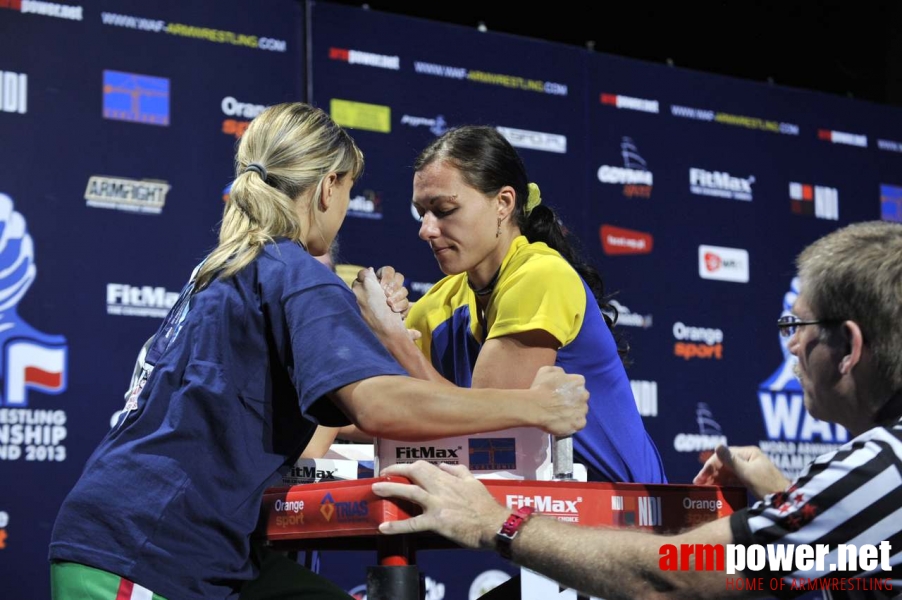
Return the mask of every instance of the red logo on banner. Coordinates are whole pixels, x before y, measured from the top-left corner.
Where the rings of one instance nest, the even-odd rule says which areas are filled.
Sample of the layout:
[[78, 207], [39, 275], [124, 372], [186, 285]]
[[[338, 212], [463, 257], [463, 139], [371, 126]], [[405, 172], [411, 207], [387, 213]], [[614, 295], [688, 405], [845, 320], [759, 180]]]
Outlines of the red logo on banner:
[[718, 270], [722, 265], [722, 260], [720, 256], [711, 252], [708, 252], [704, 254], [705, 265], [708, 271], [711, 272]]
[[339, 60], [347, 62], [349, 61], [349, 51], [350, 50], [332, 47], [329, 50], [329, 58], [335, 60]]
[[0, 8], [7, 8], [15, 10], [21, 10], [21, 0], [0, 0]]
[[600, 237], [604, 252], [609, 255], [642, 254], [647, 254], [651, 252], [653, 248], [653, 236], [648, 233], [617, 227], [605, 224], [600, 227]]

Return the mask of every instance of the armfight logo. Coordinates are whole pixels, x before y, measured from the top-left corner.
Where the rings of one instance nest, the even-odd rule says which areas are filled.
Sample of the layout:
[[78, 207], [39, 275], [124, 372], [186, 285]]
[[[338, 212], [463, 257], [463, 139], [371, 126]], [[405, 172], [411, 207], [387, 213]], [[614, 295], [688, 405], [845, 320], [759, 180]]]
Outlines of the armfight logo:
[[789, 192], [792, 213], [804, 216], [814, 216], [819, 219], [838, 220], [838, 213], [839, 209], [837, 189], [828, 187], [795, 182], [789, 182]]
[[[819, 455], [836, 450], [849, 439], [847, 431], [841, 426], [816, 419], [805, 410], [802, 388], [794, 373], [797, 359], [790, 353], [788, 347], [789, 339], [777, 335], [783, 355], [783, 362], [758, 388], [758, 398], [768, 439], [759, 441], [759, 447], [789, 479], [795, 479], [804, 467]], [[789, 291], [784, 296], [781, 316], [789, 315], [799, 292], [799, 278], [791, 280]]]
[[221, 100], [221, 109], [224, 115], [232, 118], [226, 118], [222, 124], [222, 133], [233, 136], [237, 139], [240, 139], [249, 126], [251, 120], [264, 111], [268, 107], [265, 105], [242, 102], [231, 96], [227, 96]]
[[148, 214], [161, 214], [166, 201], [166, 197], [171, 187], [166, 181], [161, 180], [145, 179], [139, 180], [126, 178], [101, 176], [90, 176], [85, 192], [86, 205], [95, 208], [111, 209]]
[[0, 112], [22, 114], [26, 114], [28, 106], [27, 100], [28, 80], [28, 75], [23, 73], [18, 73], [10, 71], [0, 71]]
[[109, 70], [103, 70], [103, 118], [108, 119], [132, 122], [149, 125], [166, 126], [170, 125], [170, 80], [166, 78]]
[[621, 154], [623, 161], [623, 167], [603, 165], [597, 170], [597, 177], [601, 183], [606, 184], [622, 185], [624, 197], [637, 197], [650, 198], [653, 186], [653, 174], [647, 167], [646, 161], [638, 152], [636, 145], [630, 137], [623, 137], [621, 143]]

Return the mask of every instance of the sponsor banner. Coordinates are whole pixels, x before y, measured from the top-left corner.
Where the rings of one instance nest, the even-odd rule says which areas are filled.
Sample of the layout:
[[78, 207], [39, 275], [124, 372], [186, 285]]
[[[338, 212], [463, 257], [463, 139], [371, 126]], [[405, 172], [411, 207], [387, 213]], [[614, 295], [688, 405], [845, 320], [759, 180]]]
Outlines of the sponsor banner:
[[222, 126], [222, 133], [233, 136], [238, 140], [243, 135], [249, 125], [251, 120], [264, 111], [267, 107], [266, 105], [249, 103], [240, 101], [231, 96], [226, 96], [221, 102], [221, 107], [223, 114], [230, 118], [224, 120]]
[[28, 74], [0, 70], [0, 112], [23, 114], [27, 114], [28, 104]]
[[329, 58], [351, 64], [394, 70], [400, 70], [400, 60], [399, 56], [394, 56], [384, 55], [356, 50], [352, 50], [333, 47], [329, 49]]
[[795, 124], [762, 119], [757, 117], [752, 117], [711, 110], [702, 109], [678, 105], [671, 105], [671, 114], [676, 117], [700, 121], [720, 123], [720, 124], [776, 133], [797, 136], [801, 133], [799, 126]]
[[103, 115], [105, 119], [125, 121], [151, 125], [166, 126], [170, 125], [170, 82], [167, 78], [108, 70], [103, 70]]
[[171, 308], [179, 298], [180, 292], [168, 291], [162, 287], [141, 286], [115, 283], [109, 283], [106, 288], [107, 314], [119, 316], [134, 316], [158, 318], [165, 318]]
[[421, 117], [404, 114], [401, 119], [400, 124], [411, 127], [427, 127], [435, 136], [439, 136], [448, 131], [449, 127], [444, 115], [438, 115], [434, 118]]
[[887, 221], [902, 222], [902, 187], [884, 184], [881, 184], [880, 189], [881, 213], [881, 218]]
[[567, 137], [562, 135], [499, 126], [495, 128], [513, 147], [557, 153], [566, 154], [567, 150]]
[[756, 180], [753, 174], [745, 178], [735, 177], [726, 172], [712, 171], [693, 167], [689, 169], [690, 193], [697, 195], [710, 196], [746, 201], [753, 201], [753, 195], [752, 186]]
[[347, 216], [352, 217], [371, 219], [379, 220], [383, 218], [383, 211], [381, 194], [371, 190], [365, 190], [362, 195], [359, 194], [351, 198], [348, 207]]
[[567, 96], [569, 87], [565, 84], [541, 80], [529, 79], [523, 77], [468, 69], [463, 67], [456, 67], [420, 61], [414, 61], [414, 72], [418, 74], [466, 81], [546, 94], [557, 96]]
[[699, 262], [699, 276], [704, 279], [741, 283], [749, 283], [749, 255], [748, 250], [715, 246], [700, 245], [698, 250]]
[[674, 347], [674, 355], [688, 360], [696, 358], [705, 359], [721, 360], [723, 356], [723, 345], [724, 335], [722, 329], [690, 326], [685, 325], [681, 322], [675, 322], [672, 329], [674, 337], [677, 341]]
[[866, 135], [823, 129], [819, 129], [817, 132], [818, 139], [830, 142], [836, 144], [850, 145], [852, 146], [866, 148], [868, 144]]
[[289, 45], [286, 40], [250, 34], [243, 34], [230, 31], [167, 21], [109, 12], [101, 12], [101, 21], [104, 26], [116, 27], [151, 33], [159, 33], [216, 43], [227, 44], [266, 51], [286, 53]]
[[[615, 300], [610, 300], [609, 303], [617, 312], [616, 325], [620, 326], [639, 327], [646, 329], [652, 326], [653, 318], [651, 314], [645, 315], [634, 313], [627, 307]], [[608, 316], [614, 317], [612, 314]]]
[[469, 588], [468, 595], [468, 600], [477, 600], [487, 593], [511, 579], [511, 575], [501, 570], [493, 569], [481, 573], [475, 577]]
[[643, 417], [658, 417], [658, 387], [656, 381], [630, 380], [630, 384], [639, 414]]
[[791, 209], [794, 214], [805, 216], [814, 216], [819, 219], [838, 220], [839, 216], [838, 189], [834, 188], [795, 182], [789, 182], [789, 193], [791, 204]]
[[621, 141], [621, 155], [623, 159], [623, 167], [603, 165], [597, 171], [598, 180], [604, 184], [623, 185], [623, 196], [628, 197], [637, 197], [650, 198], [653, 186], [653, 174], [648, 168], [645, 160], [639, 153], [637, 147], [632, 138], [624, 136]]
[[516, 437], [507, 437], [503, 438], [468, 438], [469, 470], [474, 471], [490, 471], [515, 470], [517, 466]]
[[[728, 440], [721, 427], [715, 418], [709, 405], [704, 402], [698, 402], [694, 416], [697, 426], [697, 432], [680, 432], [674, 438], [673, 447], [676, 452], [683, 454], [692, 454], [696, 456], [699, 464], [704, 464], [718, 445], [728, 445]], [[698, 518], [689, 520], [694, 524], [698, 524]]]
[[622, 526], [658, 527], [663, 525], [662, 508], [662, 502], [661, 497], [640, 496], [636, 497], [612, 496], [611, 504], [615, 519], [615, 525]]
[[391, 133], [391, 108], [387, 106], [352, 101], [332, 98], [330, 102], [330, 116], [338, 124], [346, 127], [384, 133]]
[[604, 105], [613, 106], [619, 109], [625, 109], [658, 114], [659, 112], [659, 101], [607, 93], [600, 93], [600, 103]]
[[603, 250], [605, 254], [614, 256], [625, 255], [635, 255], [648, 254], [652, 252], [654, 241], [652, 234], [644, 232], [603, 224], [600, 228], [599, 232]]
[[145, 179], [138, 180], [134, 179], [99, 176], [90, 176], [85, 192], [86, 205], [95, 208], [111, 209], [149, 214], [160, 214], [165, 204], [166, 197], [171, 187], [167, 182], [161, 180]]
[[2, 0], [0, 3], [0, 9], [9, 9], [16, 10], [24, 14], [31, 14], [68, 20], [79, 21], [83, 21], [83, 7], [80, 5], [61, 4], [56, 2], [49, 2], [38, 0]]
[[6, 511], [0, 510], [0, 550], [6, 549], [7, 534], [6, 529], [9, 524], [9, 515]]
[[902, 142], [890, 140], [882, 139], [877, 139], [877, 147], [879, 150], [893, 152], [902, 153]]

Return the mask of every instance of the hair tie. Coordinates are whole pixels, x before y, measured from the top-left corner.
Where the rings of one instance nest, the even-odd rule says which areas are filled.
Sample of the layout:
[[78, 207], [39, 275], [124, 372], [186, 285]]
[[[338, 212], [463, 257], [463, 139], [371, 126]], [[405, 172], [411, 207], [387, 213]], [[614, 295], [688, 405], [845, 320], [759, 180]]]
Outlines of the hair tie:
[[266, 169], [261, 164], [254, 162], [248, 164], [244, 170], [244, 172], [252, 171], [257, 173], [265, 183], [268, 175]]
[[528, 196], [525, 208], [525, 214], [528, 216], [535, 207], [541, 204], [541, 196], [539, 187], [534, 183], [528, 183]]

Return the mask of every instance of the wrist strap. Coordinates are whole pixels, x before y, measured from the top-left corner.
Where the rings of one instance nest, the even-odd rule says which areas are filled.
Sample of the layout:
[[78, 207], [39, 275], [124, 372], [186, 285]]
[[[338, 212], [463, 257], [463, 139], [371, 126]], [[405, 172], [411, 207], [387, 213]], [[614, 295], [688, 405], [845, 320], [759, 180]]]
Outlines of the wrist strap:
[[510, 560], [512, 556], [512, 542], [517, 535], [522, 524], [533, 514], [534, 510], [532, 507], [524, 506], [514, 510], [495, 535], [496, 550], [504, 558]]

